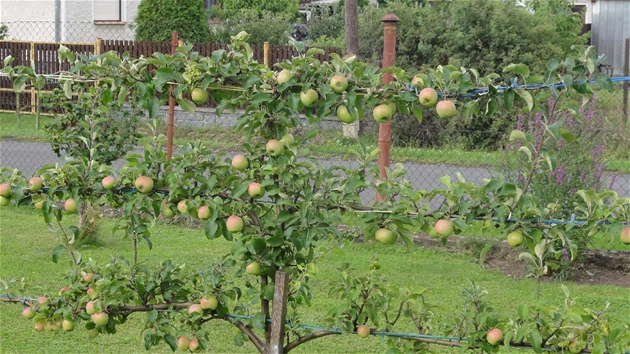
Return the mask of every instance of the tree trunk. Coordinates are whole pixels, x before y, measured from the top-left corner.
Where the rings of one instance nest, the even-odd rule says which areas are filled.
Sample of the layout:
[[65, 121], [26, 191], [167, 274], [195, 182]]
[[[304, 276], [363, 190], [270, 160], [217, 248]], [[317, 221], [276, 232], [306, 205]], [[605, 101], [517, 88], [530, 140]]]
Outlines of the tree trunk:
[[353, 54], [357, 54], [359, 49], [358, 30], [358, 5], [357, 0], [345, 0], [345, 24], [346, 52], [347, 55]]
[[[358, 30], [358, 0], [345, 0], [345, 28], [346, 50], [346, 55], [348, 56], [357, 54], [359, 49]], [[344, 136], [351, 137], [358, 137], [361, 130], [362, 121], [358, 121], [351, 124], [354, 127], [344, 127], [350, 129], [344, 129]]]

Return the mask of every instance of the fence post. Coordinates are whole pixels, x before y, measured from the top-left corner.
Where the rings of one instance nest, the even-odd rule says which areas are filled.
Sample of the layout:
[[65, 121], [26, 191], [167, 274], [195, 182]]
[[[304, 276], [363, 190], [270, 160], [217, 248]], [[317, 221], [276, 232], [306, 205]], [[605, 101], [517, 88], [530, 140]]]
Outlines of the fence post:
[[94, 55], [100, 55], [102, 52], [102, 38], [98, 37], [94, 45]]
[[284, 333], [284, 329], [286, 321], [286, 312], [288, 293], [289, 278], [288, 273], [281, 271], [277, 271], [275, 274], [275, 289], [272, 307], [271, 332], [269, 347], [267, 351], [268, 354], [283, 354]]
[[[387, 14], [380, 19], [384, 24], [384, 42], [382, 68], [384, 69], [395, 64], [396, 25], [401, 20], [396, 16], [392, 14]], [[390, 160], [391, 128], [391, 119], [389, 122], [379, 125], [379, 137], [378, 144], [380, 152], [378, 159], [379, 175], [382, 180], [387, 179], [387, 173], [386, 171], [389, 166]], [[382, 81], [385, 85], [392, 81], [392, 73], [383, 74]], [[379, 202], [383, 201], [385, 196], [377, 194], [376, 198]]]
[[[36, 90], [34, 85], [31, 85], [30, 91], [31, 93], [31, 114], [35, 114], [36, 112]], [[31, 42], [30, 45], [30, 56], [31, 66], [36, 69], [36, 65], [35, 62], [36, 58], [35, 51], [35, 42]], [[36, 126], [37, 130], [40, 127]]]
[[269, 68], [270, 67], [269, 52], [270, 45], [269, 42], [264, 42], [263, 50], [264, 64], [266, 66]]
[[[628, 114], [628, 100], [629, 88], [630, 84], [626, 81], [624, 81], [623, 88], [623, 112], [624, 122], [627, 127], [629, 125]], [[630, 38], [626, 38], [625, 41], [624, 64], [624, 75], [627, 79], [630, 75]]]
[[[172, 157], [173, 143], [174, 115], [175, 107], [175, 99], [173, 93], [173, 87], [174, 86], [170, 85], [169, 90], [169, 109], [168, 113], [167, 134], [167, 159], [170, 159]], [[178, 45], [178, 35], [177, 31], [173, 31], [172, 34], [171, 49], [171, 53], [175, 55]]]

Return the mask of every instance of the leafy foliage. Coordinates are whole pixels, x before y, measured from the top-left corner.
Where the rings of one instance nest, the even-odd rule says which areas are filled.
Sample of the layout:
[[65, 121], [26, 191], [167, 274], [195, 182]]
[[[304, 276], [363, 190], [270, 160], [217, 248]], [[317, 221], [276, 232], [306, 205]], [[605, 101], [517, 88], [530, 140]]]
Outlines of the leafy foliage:
[[[221, 18], [226, 19], [232, 19], [242, 10], [250, 10], [262, 17], [264, 14], [281, 14], [289, 16], [290, 18], [294, 18], [298, 15], [299, 4], [299, 0], [270, 0], [266, 1], [248, 0], [223, 0], [220, 4], [218, 12], [214, 12]], [[217, 11], [215, 8], [213, 11]]]
[[135, 35], [135, 41], [160, 41], [167, 42], [171, 40], [173, 30], [177, 31], [180, 39], [187, 42], [198, 43], [204, 43], [210, 41], [210, 33], [206, 18], [206, 12], [203, 1], [197, 0], [180, 0], [176, 1], [166, 0], [142, 0], [138, 8], [138, 13], [135, 19], [136, 24]]
[[8, 27], [6, 25], [2, 24], [0, 24], [0, 40], [5, 39], [8, 35]]
[[[134, 59], [108, 52], [96, 57], [76, 56], [65, 49], [60, 51], [60, 60], [70, 60], [77, 75], [64, 75], [66, 98], [71, 99], [74, 85], [110, 93], [90, 96], [99, 107], [110, 97], [156, 117], [159, 105], [172, 96], [185, 111], [196, 111], [190, 95], [193, 88], [207, 91], [217, 103], [217, 115], [228, 109], [242, 108], [237, 127], [248, 141], [243, 146], [246, 167], [235, 166], [226, 154], [215, 154], [200, 143], [189, 143], [169, 160], [163, 150], [164, 137], [155, 133], [142, 152], [126, 155], [127, 164], [118, 171], [97, 161], [93, 154], [60, 166], [45, 166], [38, 172], [46, 186], [41, 190], [26, 188], [26, 179], [17, 171], [1, 174], [4, 181], [23, 188], [10, 189], [8, 200], [24, 205], [43, 201], [42, 214], [47, 223], [60, 222], [64, 214], [55, 202], [69, 197], [125, 210], [116, 227], [131, 241], [133, 260], [116, 258], [102, 264], [84, 260], [73, 246], [77, 228], [69, 227], [54, 254], [55, 261], [68, 252], [75, 268], [67, 274], [72, 286], [56, 296], [31, 304], [36, 313], [35, 326], [56, 326], [62, 320], [85, 323], [89, 334], [112, 333], [134, 312], [146, 312], [144, 337], [146, 349], [163, 341], [175, 350], [180, 335], [195, 337], [204, 349], [210, 339], [205, 327], [211, 320], [223, 320], [238, 328], [235, 344], [248, 340], [264, 354], [271, 340], [271, 301], [276, 297], [274, 276], [289, 275], [288, 306], [285, 352], [311, 340], [342, 332], [355, 332], [360, 324], [375, 326], [383, 334], [393, 328], [400, 317], [413, 322], [421, 334], [433, 317], [423, 298], [423, 291], [388, 287], [375, 273], [379, 265], [373, 261], [367, 275], [355, 275], [347, 266], [340, 269], [340, 280], [331, 284], [330, 293], [340, 297], [325, 322], [340, 328], [315, 330], [300, 326], [302, 308], [312, 302], [311, 284], [316, 278], [318, 258], [358, 237], [370, 243], [380, 228], [412, 247], [414, 230], [436, 233], [435, 223], [438, 219], [450, 225], [456, 235], [471, 221], [485, 219], [484, 227], [502, 226], [506, 231], [522, 230], [526, 237], [521, 257], [532, 264], [532, 275], [540, 279], [552, 265], [560, 244], [567, 247], [573, 258], [580, 249], [567, 235], [573, 227], [589, 232], [619, 228], [630, 216], [630, 200], [610, 192], [580, 191], [574, 210], [580, 223], [558, 224], [542, 222], [558, 215], [556, 208], [541, 203], [523, 188], [494, 177], [479, 185], [446, 175], [440, 179], [444, 188], [415, 191], [406, 179], [402, 163], [381, 172], [372, 162], [379, 152], [362, 147], [347, 153], [355, 163], [324, 167], [309, 154], [307, 141], [318, 133], [316, 128], [307, 128], [304, 136], [292, 137], [292, 129], [322, 121], [343, 105], [362, 119], [369, 110], [384, 103], [405, 115], [413, 113], [420, 122], [423, 116], [416, 93], [406, 88], [412, 77], [396, 66], [385, 71], [356, 60], [333, 55], [331, 62], [320, 63], [314, 56], [322, 50], [314, 49], [281, 65], [283, 77], [255, 61], [245, 33], [237, 34], [228, 50], [218, 50], [204, 58], [185, 45], [172, 55], [156, 53], [151, 57]], [[544, 113], [547, 139], [569, 139], [571, 135], [549, 119], [557, 113], [571, 110], [570, 105], [544, 110], [550, 94], [570, 92], [588, 99], [593, 92], [583, 81], [593, 79], [608, 87], [611, 80], [595, 73], [596, 61], [591, 49], [579, 57], [548, 65], [542, 80], [547, 86], [562, 80], [564, 87], [532, 93], [528, 88], [511, 86], [499, 95], [500, 76], [447, 65], [421, 73], [422, 84], [449, 93], [447, 99], [456, 100], [466, 119], [495, 112], [501, 100], [506, 107]], [[592, 311], [580, 310], [580, 320], [571, 314], [537, 307], [538, 316], [519, 315], [519, 322], [500, 319], [489, 306], [483, 306], [482, 289], [474, 288], [466, 293], [474, 301], [464, 314], [460, 332], [470, 337], [461, 345], [474, 350], [495, 351], [499, 346], [483, 340], [485, 330], [497, 324], [507, 331], [526, 325], [529, 337], [517, 333], [503, 345], [526, 345], [541, 353], [543, 344], [562, 351], [568, 341], [575, 341], [575, 331], [561, 326], [564, 322], [583, 325]], [[175, 215], [175, 204], [182, 215], [204, 219], [204, 232], [209, 241], [222, 237], [232, 243], [231, 251], [206, 270], [191, 270], [167, 260], [152, 269], [138, 258], [138, 242], [145, 242], [152, 248], [151, 225], [161, 216]], [[620, 350], [629, 343], [627, 328], [608, 329], [598, 325], [601, 312], [585, 328], [579, 342], [582, 347]], [[553, 171], [552, 153], [523, 131], [514, 130], [509, 138], [522, 144], [521, 155], [528, 163], [527, 179], [540, 171]], [[6, 59], [4, 70], [18, 91], [39, 78], [30, 68], [10, 66], [12, 58]], [[442, 344], [431, 339], [403, 335], [387, 341], [393, 349], [422, 350], [426, 343]], [[503, 70], [519, 77], [515, 82], [528, 83], [529, 67], [521, 63], [508, 65]], [[358, 230], [342, 231], [338, 226], [345, 215], [358, 212]], [[360, 195], [370, 189], [380, 196], [376, 202], [363, 206]], [[299, 96], [310, 89], [316, 90], [318, 101], [306, 105]], [[329, 81], [340, 74], [349, 83], [337, 93]], [[207, 296], [217, 297], [216, 307], [201, 308]], [[243, 229], [229, 225], [232, 215], [244, 220]], [[111, 188], [100, 182], [104, 177], [117, 175]], [[468, 96], [474, 87], [485, 87], [489, 90]], [[391, 75], [392, 81], [383, 85], [383, 75]], [[443, 201], [437, 209], [430, 205], [437, 200]], [[567, 318], [556, 321], [556, 313]], [[540, 326], [539, 318], [550, 319]], [[559, 330], [544, 332], [555, 325]]]
[[262, 44], [267, 41], [272, 45], [284, 45], [288, 43], [292, 28], [291, 24], [293, 16], [287, 13], [273, 13], [265, 10], [260, 13], [253, 9], [241, 9], [223, 20], [221, 27], [215, 30], [214, 34], [219, 42], [230, 43], [230, 38], [243, 31], [250, 34], [249, 41], [250, 44]]

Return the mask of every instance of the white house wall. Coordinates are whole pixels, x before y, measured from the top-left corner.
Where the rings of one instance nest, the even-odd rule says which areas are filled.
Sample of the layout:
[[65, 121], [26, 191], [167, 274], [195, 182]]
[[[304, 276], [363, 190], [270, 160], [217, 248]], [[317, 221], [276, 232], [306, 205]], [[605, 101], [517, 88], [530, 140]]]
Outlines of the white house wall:
[[606, 54], [605, 63], [613, 66], [615, 76], [623, 73], [623, 58], [625, 38], [630, 38], [630, 0], [599, 0], [593, 4], [593, 19], [591, 31], [592, 37], [592, 43], [596, 48], [598, 52]]
[[[125, 39], [132, 40], [134, 36], [134, 30], [130, 25], [135, 18], [140, 0], [121, 0], [121, 21], [95, 21], [93, 0], [58, 0], [60, 7], [60, 20], [58, 25], [60, 41], [67, 42], [93, 42], [99, 37], [105, 39]], [[50, 42], [55, 42], [55, 6], [56, 0], [0, 0], [0, 22], [8, 27], [8, 39]]]

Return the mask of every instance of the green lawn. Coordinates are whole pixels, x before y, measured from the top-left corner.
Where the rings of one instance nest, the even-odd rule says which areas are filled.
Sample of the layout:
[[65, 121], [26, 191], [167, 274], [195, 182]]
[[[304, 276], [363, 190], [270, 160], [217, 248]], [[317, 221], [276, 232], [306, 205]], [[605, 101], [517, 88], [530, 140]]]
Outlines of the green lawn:
[[[506, 315], [514, 315], [518, 303], [534, 304], [536, 281], [529, 279], [513, 279], [503, 276], [499, 271], [483, 269], [475, 257], [436, 250], [415, 248], [410, 250], [401, 245], [391, 246], [369, 243], [363, 244], [355, 243], [346, 247], [343, 253], [331, 253], [318, 263], [319, 271], [312, 284], [315, 299], [311, 308], [303, 312], [304, 323], [320, 325], [327, 311], [335, 302], [327, 293], [331, 281], [340, 275], [336, 269], [342, 262], [349, 262], [357, 269], [366, 270], [371, 258], [376, 254], [382, 266], [381, 271], [391, 284], [417, 289], [426, 288], [427, 300], [436, 306], [432, 334], [442, 334], [454, 321], [463, 304], [460, 292], [470, 279], [488, 291], [488, 299], [499, 312]], [[33, 286], [26, 293], [34, 297], [47, 292], [56, 293], [64, 284], [64, 272], [70, 269], [68, 255], [57, 264], [51, 262], [52, 249], [59, 243], [60, 234], [49, 230], [36, 210], [26, 207], [10, 207], [0, 208], [0, 278], [4, 280], [12, 278], [24, 280]], [[141, 314], [133, 315], [128, 322], [118, 327], [117, 335], [103, 335], [89, 341], [81, 328], [68, 334], [36, 333], [30, 321], [20, 317], [21, 305], [0, 303], [0, 353], [15, 353], [55, 352], [64, 353], [128, 353], [145, 352], [141, 335]], [[174, 225], [159, 224], [151, 230], [154, 247], [150, 252], [143, 243], [139, 256], [151, 265], [171, 257], [177, 263], [185, 263], [192, 268], [204, 267], [228, 251], [230, 244], [222, 239], [210, 241], [205, 238], [202, 231]], [[630, 310], [629, 289], [611, 286], [589, 286], [566, 283], [579, 306], [596, 309], [603, 308], [606, 302], [611, 302], [610, 317], [615, 325], [628, 321]], [[353, 334], [327, 337], [310, 342], [294, 352], [300, 353], [386, 352], [383, 338], [373, 336], [363, 340]], [[114, 255], [130, 256], [130, 240], [111, 234], [112, 220], [103, 219], [100, 236], [101, 247], [82, 250], [83, 257], [103, 261]], [[235, 347], [233, 341], [235, 330], [224, 322], [210, 322], [214, 336], [211, 344], [213, 352], [254, 352], [253, 346]], [[560, 306], [564, 299], [559, 283], [542, 283], [542, 302]], [[167, 345], [161, 345], [150, 352], [171, 352]], [[66, 217], [65, 224], [76, 223], [76, 217]], [[401, 331], [414, 331], [408, 324], [403, 324]], [[453, 352], [443, 348], [442, 353]]]

